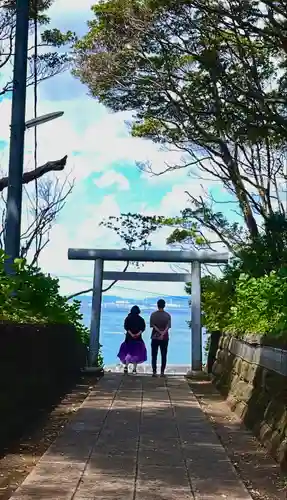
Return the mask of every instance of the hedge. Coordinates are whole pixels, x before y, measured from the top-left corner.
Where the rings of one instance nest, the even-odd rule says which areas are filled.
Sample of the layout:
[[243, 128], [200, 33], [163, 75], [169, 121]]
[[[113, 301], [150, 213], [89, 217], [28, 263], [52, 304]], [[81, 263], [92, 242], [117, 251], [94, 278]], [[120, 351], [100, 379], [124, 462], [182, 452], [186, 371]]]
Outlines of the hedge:
[[71, 386], [79, 376], [81, 367], [85, 365], [85, 354], [83, 345], [79, 340], [74, 326], [57, 324], [44, 325], [0, 323], [0, 450], [14, 438], [20, 436], [34, 418], [44, 409], [55, 403]]

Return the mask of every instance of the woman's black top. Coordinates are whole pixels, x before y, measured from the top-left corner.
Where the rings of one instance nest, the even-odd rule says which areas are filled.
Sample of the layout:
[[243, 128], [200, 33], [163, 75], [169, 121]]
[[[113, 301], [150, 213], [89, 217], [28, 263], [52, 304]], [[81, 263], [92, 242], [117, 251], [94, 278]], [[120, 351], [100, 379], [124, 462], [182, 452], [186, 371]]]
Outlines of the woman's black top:
[[[144, 319], [139, 315], [135, 315], [129, 314], [126, 318], [124, 324], [124, 328], [126, 332], [130, 331], [134, 334], [138, 333], [139, 331], [144, 332], [146, 328], [146, 325]], [[142, 340], [142, 336], [138, 337], [137, 339], [133, 339], [127, 332], [126, 334], [126, 342], [131, 341], [138, 340]]]

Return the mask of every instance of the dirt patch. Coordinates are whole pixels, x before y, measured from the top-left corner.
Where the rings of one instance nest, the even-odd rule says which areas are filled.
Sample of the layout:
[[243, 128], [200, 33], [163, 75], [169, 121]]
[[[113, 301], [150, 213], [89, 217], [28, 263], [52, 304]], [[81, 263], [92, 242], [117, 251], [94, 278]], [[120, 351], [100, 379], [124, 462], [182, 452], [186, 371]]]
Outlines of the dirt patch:
[[210, 381], [204, 381], [188, 380], [194, 394], [198, 400], [204, 412], [210, 421], [218, 437], [225, 449], [229, 457], [239, 476], [247, 488], [250, 494], [254, 500], [286, 500], [287, 494], [287, 475], [282, 472], [279, 466], [268, 453], [266, 449], [261, 445], [251, 432], [247, 430], [240, 420], [230, 409], [224, 399], [218, 392]]
[[76, 385], [69, 393], [62, 397], [57, 405], [53, 408], [43, 408], [39, 417], [30, 426], [30, 427], [20, 439], [10, 444], [2, 453], [2, 457], [0, 457], [0, 500], [8, 500], [13, 493], [24, 480], [48, 448], [61, 432], [66, 424], [67, 424], [78, 410], [85, 399], [89, 394], [100, 378], [93, 375], [83, 375]]

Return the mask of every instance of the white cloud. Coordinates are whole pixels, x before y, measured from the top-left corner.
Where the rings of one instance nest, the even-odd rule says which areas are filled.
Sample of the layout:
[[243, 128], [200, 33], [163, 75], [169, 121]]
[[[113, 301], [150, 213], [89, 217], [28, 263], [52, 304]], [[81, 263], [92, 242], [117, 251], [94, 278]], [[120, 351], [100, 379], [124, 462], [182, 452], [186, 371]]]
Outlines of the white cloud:
[[112, 247], [120, 241], [114, 232], [100, 225], [102, 220], [111, 216], [120, 216], [120, 208], [116, 200], [115, 195], [106, 195], [99, 205], [92, 205], [88, 211], [89, 215], [79, 229], [79, 230], [75, 236], [75, 246], [98, 248], [107, 248]]
[[[74, 227], [67, 229], [64, 224], [56, 224], [52, 229], [50, 235], [51, 242], [42, 252], [40, 256], [39, 263], [45, 272], [50, 272], [55, 275], [62, 276], [68, 275], [75, 276], [90, 274], [92, 278], [92, 270], [93, 266], [91, 262], [79, 261], [69, 261], [67, 256], [68, 248], [72, 247], [77, 248], [114, 248], [119, 242], [117, 235], [110, 230], [104, 227], [99, 225], [103, 218], [108, 217], [112, 215], [116, 216], [120, 215], [120, 209], [117, 203], [114, 195], [106, 195], [99, 205], [92, 205], [87, 210], [87, 217], [83, 223], [79, 224]], [[68, 281], [69, 284], [73, 286], [72, 282]]]
[[[113, 114], [104, 109], [96, 100], [84, 95], [73, 100], [49, 101], [41, 97], [41, 84], [39, 90], [39, 97], [38, 116], [55, 111], [64, 111], [64, 116], [55, 120], [41, 125], [37, 127], [38, 143], [38, 164], [44, 163], [49, 160], [55, 160], [67, 154], [68, 158], [67, 170], [73, 172], [73, 176], [77, 181], [85, 178], [94, 172], [103, 172], [115, 162], [125, 162], [129, 165], [134, 162], [144, 163], [150, 161], [158, 170], [163, 169], [167, 160], [172, 163], [176, 158], [174, 153], [169, 153], [158, 150], [158, 146], [149, 141], [129, 136], [125, 121], [128, 113], [121, 113]], [[1, 121], [0, 126], [0, 140], [10, 140], [11, 100], [5, 99], [0, 102]], [[25, 153], [24, 164], [26, 169], [33, 165], [34, 134], [32, 130], [27, 130], [25, 138]], [[33, 117], [33, 98], [31, 89], [29, 89], [27, 97], [26, 116], [27, 121]], [[176, 179], [177, 174], [173, 173], [172, 179], [167, 173], [165, 177], [148, 177], [151, 182], [165, 182]], [[7, 147], [2, 164], [8, 163], [8, 149]], [[57, 76], [52, 81], [57, 86]]]
[[95, 180], [94, 182], [96, 186], [102, 189], [103, 188], [110, 187], [114, 185], [115, 185], [119, 188], [118, 189], [123, 191], [125, 190], [129, 190], [130, 185], [128, 179], [122, 174], [114, 171], [114, 170], [110, 170], [106, 172], [100, 177], [101, 178]]
[[200, 186], [192, 184], [184, 183], [186, 184], [181, 184], [173, 186], [170, 192], [167, 193], [162, 199], [160, 205], [160, 214], [167, 216], [175, 216], [180, 214], [178, 213], [186, 207], [188, 202], [188, 196], [185, 191], [191, 189], [194, 194], [199, 194], [202, 190]]
[[65, 16], [69, 15], [69, 13], [80, 14], [84, 13], [90, 10], [91, 6], [95, 4], [95, 0], [75, 0], [72, 2], [69, 0], [58, 0], [54, 1], [47, 14], [53, 18], [60, 16], [61, 14]]
[[148, 215], [154, 215], [156, 210], [157, 215], [162, 215], [168, 217], [172, 217], [179, 215], [180, 211], [187, 207], [189, 204], [190, 198], [187, 193], [195, 197], [199, 197], [200, 196], [205, 197], [210, 186], [209, 182], [204, 184], [198, 179], [191, 179], [186, 175], [182, 182], [177, 183], [171, 187], [169, 191], [160, 199], [157, 207], [150, 208], [148, 204], [146, 204], [140, 208], [142, 208], [141, 213]]

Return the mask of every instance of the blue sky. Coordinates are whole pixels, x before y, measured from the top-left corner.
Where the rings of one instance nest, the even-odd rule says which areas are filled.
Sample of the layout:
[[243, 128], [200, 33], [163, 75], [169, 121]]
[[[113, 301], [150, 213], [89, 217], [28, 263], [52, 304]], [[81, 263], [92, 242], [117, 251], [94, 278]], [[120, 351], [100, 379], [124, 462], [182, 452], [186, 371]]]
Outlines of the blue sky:
[[[202, 187], [200, 181], [192, 179], [184, 169], [157, 177], [152, 177], [138, 170], [136, 162], [149, 161], [156, 172], [163, 171], [166, 162], [171, 163], [179, 162], [180, 154], [159, 151], [157, 146], [148, 141], [131, 138], [124, 121], [130, 116], [126, 113], [113, 114], [87, 95], [87, 89], [67, 72], [39, 85], [38, 115], [61, 110], [65, 112], [63, 117], [38, 128], [38, 149], [39, 163], [58, 159], [67, 154], [68, 158], [66, 173], [59, 176], [62, 181], [68, 172], [71, 179], [75, 179], [75, 187], [50, 235], [50, 243], [42, 253], [40, 263], [44, 270], [60, 277], [62, 293], [70, 293], [86, 287], [91, 282], [92, 264], [85, 262], [68, 262], [67, 257], [67, 247], [117, 248], [122, 246], [115, 234], [99, 225], [102, 219], [112, 215], [118, 215], [122, 212], [136, 212], [175, 215], [187, 205], [187, 197], [183, 191], [188, 190], [194, 195], [204, 194], [204, 190], [213, 188], [217, 200], [223, 201], [227, 199], [227, 195], [221, 187], [211, 182]], [[93, 2], [89, 0], [57, 0], [50, 10], [51, 26], [64, 30], [71, 29], [82, 35], [86, 29], [86, 20], [91, 17], [90, 8]], [[6, 98], [0, 102], [1, 117], [0, 132], [0, 156], [3, 169], [7, 164], [10, 115], [10, 100]], [[146, 296], [146, 291], [161, 292], [161, 284], [122, 284], [120, 286], [137, 289], [133, 296]], [[28, 130], [26, 137], [25, 169], [30, 167], [33, 151], [33, 132]], [[183, 285], [164, 284], [165, 293], [173, 295], [183, 294]], [[155, 248], [165, 248], [165, 239], [168, 233], [164, 231], [155, 236], [153, 243]], [[30, 87], [27, 97], [27, 119], [33, 118], [33, 95]], [[145, 271], [170, 271], [169, 265], [159, 265], [146, 264]], [[110, 293], [129, 297], [132, 292], [115, 287]], [[104, 268], [108, 270], [120, 269], [122, 265], [109, 264]]]

